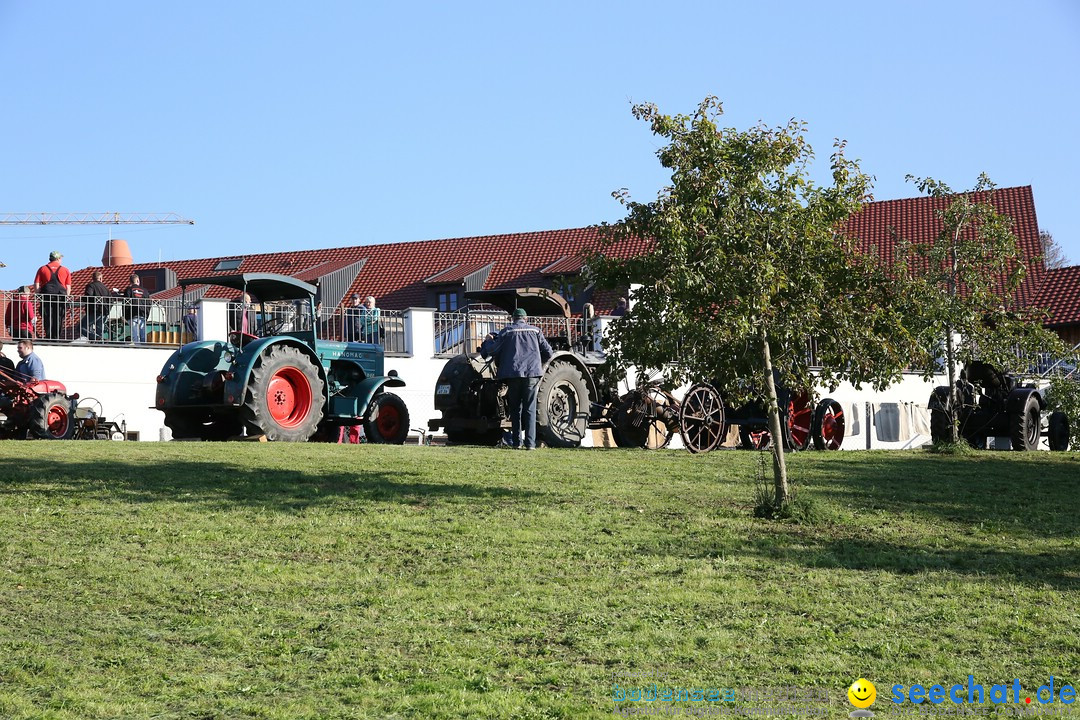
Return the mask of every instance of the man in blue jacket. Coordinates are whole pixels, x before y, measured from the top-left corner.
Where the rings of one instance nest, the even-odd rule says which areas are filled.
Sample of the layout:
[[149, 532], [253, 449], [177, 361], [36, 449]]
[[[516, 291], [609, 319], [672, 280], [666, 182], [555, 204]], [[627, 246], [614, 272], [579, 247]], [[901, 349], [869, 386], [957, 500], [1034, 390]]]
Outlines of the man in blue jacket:
[[511, 447], [516, 449], [522, 446], [521, 435], [524, 428], [524, 449], [531, 450], [536, 448], [536, 407], [538, 382], [543, 373], [543, 366], [553, 355], [552, 349], [538, 328], [526, 322], [527, 314], [523, 308], [517, 308], [513, 314], [514, 322], [495, 335], [489, 333], [481, 347], [481, 354], [486, 358], [494, 358], [497, 368], [497, 378], [506, 382], [508, 387], [507, 402], [512, 428]]

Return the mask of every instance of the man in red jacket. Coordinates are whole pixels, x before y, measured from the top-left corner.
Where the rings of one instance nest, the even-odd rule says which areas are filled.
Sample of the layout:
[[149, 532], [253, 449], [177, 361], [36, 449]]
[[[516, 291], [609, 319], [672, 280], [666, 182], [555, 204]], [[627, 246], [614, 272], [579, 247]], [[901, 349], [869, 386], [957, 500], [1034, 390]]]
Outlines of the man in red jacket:
[[35, 278], [34, 290], [41, 295], [41, 303], [45, 337], [51, 339], [59, 339], [67, 307], [68, 296], [70, 296], [72, 279], [70, 271], [61, 264], [62, 254], [57, 250], [50, 252], [49, 263], [40, 267]]

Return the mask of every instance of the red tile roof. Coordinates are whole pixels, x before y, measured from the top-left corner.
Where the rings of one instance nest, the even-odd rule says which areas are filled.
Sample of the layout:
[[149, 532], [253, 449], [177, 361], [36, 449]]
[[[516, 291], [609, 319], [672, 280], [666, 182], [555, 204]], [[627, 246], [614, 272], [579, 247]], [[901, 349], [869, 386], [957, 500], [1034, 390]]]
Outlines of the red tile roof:
[[[322, 274], [364, 260], [360, 272], [343, 297], [356, 293], [376, 296], [379, 307], [397, 309], [428, 304], [428, 282], [456, 282], [492, 263], [493, 267], [484, 286], [489, 289], [501, 287], [547, 286], [553, 274], [571, 274], [580, 270], [582, 249], [596, 245], [600, 230], [591, 227], [573, 229], [281, 252], [245, 256], [243, 272], [275, 272], [313, 280], [312, 273]], [[941, 224], [933, 211], [946, 207], [948, 199], [916, 198], [869, 203], [847, 223], [850, 230], [861, 238], [864, 249], [876, 251], [884, 260], [892, 261], [899, 238], [918, 243], [935, 239]], [[1041, 253], [1031, 186], [998, 189], [991, 200], [999, 211], [1013, 218], [1022, 255], [1030, 264], [1030, 271], [1016, 296], [1025, 304], [1033, 301], [1046, 273], [1041, 261], [1030, 262]], [[174, 269], [178, 277], [210, 276], [221, 257], [104, 268], [106, 286], [125, 288], [130, 272], [164, 266]], [[624, 258], [645, 251], [649, 243], [644, 240], [624, 240], [615, 251]], [[618, 294], [603, 292], [593, 298], [599, 312], [608, 312]], [[74, 272], [73, 291], [82, 292], [94, 267]], [[226, 291], [213, 287], [207, 295], [215, 297]], [[1045, 295], [1056, 301], [1057, 295]]]
[[1080, 324], [1080, 265], [1047, 270], [1045, 279], [1041, 287], [1035, 305], [1049, 309], [1051, 317], [1047, 324], [1051, 327]]
[[[949, 198], [918, 197], [914, 198], [868, 203], [847, 222], [850, 233], [861, 239], [863, 250], [877, 254], [885, 262], [894, 262], [898, 242], [907, 241], [913, 244], [926, 244], [935, 240], [943, 225], [935, 212], [946, 209], [950, 202]], [[1016, 294], [1017, 303], [1026, 306], [1034, 300], [1045, 273], [1042, 261], [1033, 259], [1042, 255], [1032, 190], [1030, 186], [998, 188], [989, 197], [984, 193], [976, 197], [980, 201], [988, 199], [998, 212], [1012, 218], [1014, 222], [1013, 230], [1017, 238], [1021, 256], [1028, 265], [1028, 272]]]

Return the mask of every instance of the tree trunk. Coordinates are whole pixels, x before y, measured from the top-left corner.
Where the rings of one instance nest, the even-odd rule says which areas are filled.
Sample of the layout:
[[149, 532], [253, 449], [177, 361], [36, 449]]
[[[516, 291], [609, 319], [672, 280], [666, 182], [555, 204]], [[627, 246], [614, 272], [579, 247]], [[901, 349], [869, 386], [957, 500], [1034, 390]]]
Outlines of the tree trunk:
[[951, 441], [955, 444], [959, 442], [958, 421], [958, 408], [960, 397], [956, 390], [956, 371], [955, 348], [952, 326], [947, 327], [946, 356], [948, 369], [949, 385], [950, 410], [949, 414], [950, 422]]
[[771, 352], [767, 334], [763, 328], [761, 332], [762, 354], [766, 387], [766, 398], [768, 403], [769, 423], [772, 446], [775, 493], [774, 502], [776, 508], [780, 508], [789, 498], [789, 491], [784, 452], [784, 436], [782, 432], [779, 407], [771, 359]]

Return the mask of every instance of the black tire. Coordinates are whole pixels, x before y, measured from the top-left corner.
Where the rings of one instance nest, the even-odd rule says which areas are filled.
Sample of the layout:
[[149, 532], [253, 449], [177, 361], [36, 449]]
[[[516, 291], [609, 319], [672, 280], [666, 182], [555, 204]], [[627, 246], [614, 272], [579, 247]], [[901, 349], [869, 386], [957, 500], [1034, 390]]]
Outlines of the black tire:
[[401, 398], [393, 393], [384, 392], [377, 395], [372, 399], [364, 418], [363, 425], [366, 436], [371, 443], [390, 444], [404, 444], [409, 432], [409, 413], [407, 407]]
[[1049, 420], [1048, 433], [1047, 435], [1049, 448], [1053, 451], [1068, 451], [1070, 444], [1070, 436], [1071, 430], [1068, 416], [1063, 412], [1058, 411], [1051, 414]]
[[587, 429], [591, 399], [586, 379], [574, 364], [563, 362], [552, 362], [538, 384], [537, 397], [537, 429], [540, 437], [548, 446], [564, 448], [578, 447]]
[[324, 384], [313, 361], [299, 349], [291, 346], [273, 345], [257, 360], [247, 386], [241, 416], [250, 434], [264, 434], [270, 441], [304, 442], [311, 438], [323, 418], [325, 403]]
[[952, 420], [948, 409], [950, 405], [950, 392], [948, 386], [939, 386], [934, 391], [929, 400], [931, 440], [936, 444], [952, 442], [952, 431], [951, 424]]
[[237, 417], [215, 416], [205, 412], [200, 412], [183, 409], [173, 409], [165, 412], [164, 424], [172, 431], [173, 438], [180, 439], [195, 438], [210, 441], [223, 441], [241, 434], [243, 429], [243, 422]]
[[40, 396], [32, 403], [29, 416], [29, 432], [35, 438], [56, 440], [69, 439], [74, 435], [75, 426], [71, 400], [58, 390]]
[[846, 433], [846, 419], [841, 404], [830, 398], [825, 398], [815, 407], [811, 431], [811, 435], [815, 449], [821, 451], [840, 450]]
[[1018, 451], [1030, 451], [1037, 450], [1041, 432], [1040, 424], [1041, 414], [1039, 402], [1035, 394], [1027, 395], [1020, 412], [1009, 417], [1010, 431], [1010, 437], [1012, 449]]

